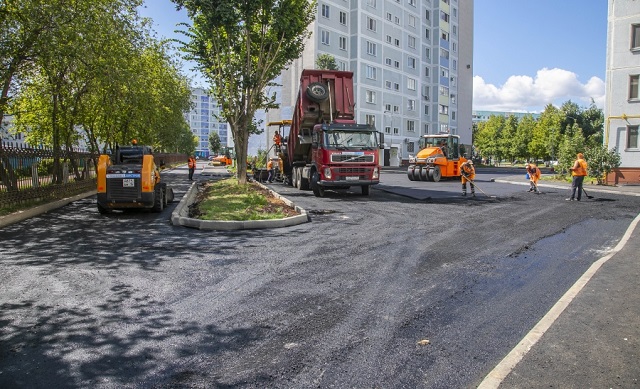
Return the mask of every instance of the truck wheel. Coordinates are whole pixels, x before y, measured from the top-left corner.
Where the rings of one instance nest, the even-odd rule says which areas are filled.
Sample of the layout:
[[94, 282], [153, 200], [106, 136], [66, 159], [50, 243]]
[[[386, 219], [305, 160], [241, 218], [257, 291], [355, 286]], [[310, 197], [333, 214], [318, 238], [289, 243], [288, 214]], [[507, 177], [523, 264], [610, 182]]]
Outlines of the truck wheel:
[[161, 185], [156, 185], [154, 189], [154, 204], [152, 210], [155, 212], [162, 212], [164, 208], [164, 193]]
[[413, 173], [413, 177], [414, 181], [420, 181], [420, 172], [422, 168], [421, 166], [416, 165], [414, 170]]
[[299, 177], [300, 183], [300, 189], [303, 190], [309, 190], [310, 188], [310, 184], [309, 179], [305, 178], [302, 176], [302, 172], [300, 172], [300, 179]]
[[300, 189], [301, 189], [300, 184], [300, 182], [299, 171], [297, 167], [295, 167], [294, 166], [292, 176], [293, 174], [293, 181], [292, 183], [295, 188]]
[[318, 197], [324, 197], [325, 193], [324, 188], [321, 187], [318, 183], [320, 179], [319, 178], [319, 174], [316, 170], [314, 172], [311, 179], [311, 187], [315, 196]]
[[407, 174], [408, 178], [410, 181], [414, 181], [414, 176], [413, 174], [415, 167], [414, 165], [409, 165], [407, 170]]
[[171, 203], [174, 201], [175, 196], [172, 188], [171, 187], [167, 187], [165, 197], [166, 195], [166, 204]]
[[428, 173], [429, 171], [428, 167], [424, 166], [420, 168], [420, 180], [423, 181], [427, 181], [429, 180]]
[[362, 195], [367, 196], [369, 195], [370, 191], [370, 186], [368, 185], [365, 185], [361, 186]]
[[312, 101], [319, 102], [326, 100], [329, 96], [328, 90], [326, 85], [320, 82], [315, 82], [310, 84], [309, 84], [306, 90], [307, 95]]
[[436, 182], [440, 181], [441, 177], [441, 171], [439, 166], [434, 166], [433, 168], [429, 169], [429, 179], [434, 182]]

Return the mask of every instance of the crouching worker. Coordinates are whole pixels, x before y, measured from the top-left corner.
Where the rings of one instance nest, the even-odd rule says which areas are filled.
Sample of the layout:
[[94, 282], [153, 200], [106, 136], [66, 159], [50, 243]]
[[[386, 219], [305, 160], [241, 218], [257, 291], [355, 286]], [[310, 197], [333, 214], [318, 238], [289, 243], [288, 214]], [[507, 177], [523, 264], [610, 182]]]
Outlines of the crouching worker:
[[525, 167], [529, 178], [530, 185], [529, 192], [534, 192], [538, 195], [540, 193], [537, 185], [541, 175], [541, 171], [540, 170], [535, 164], [531, 163], [527, 163]]
[[473, 161], [469, 160], [463, 163], [460, 167], [461, 178], [462, 186], [462, 196], [466, 196], [467, 193], [466, 184], [469, 180], [471, 196], [475, 198], [475, 187], [473, 181], [475, 178], [475, 169], [473, 165]]

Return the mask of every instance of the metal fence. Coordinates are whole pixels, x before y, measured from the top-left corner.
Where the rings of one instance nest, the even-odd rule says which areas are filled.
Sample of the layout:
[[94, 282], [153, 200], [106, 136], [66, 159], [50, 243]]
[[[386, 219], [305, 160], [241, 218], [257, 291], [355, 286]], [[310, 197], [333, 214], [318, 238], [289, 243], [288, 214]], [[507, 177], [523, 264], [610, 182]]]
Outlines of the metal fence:
[[[16, 206], [27, 203], [53, 201], [96, 189], [96, 164], [100, 155], [81, 150], [61, 151], [57, 153], [50, 149], [33, 147], [5, 142], [0, 142], [0, 208]], [[156, 160], [169, 166], [181, 163], [186, 163], [188, 155], [175, 153], [154, 153]]]

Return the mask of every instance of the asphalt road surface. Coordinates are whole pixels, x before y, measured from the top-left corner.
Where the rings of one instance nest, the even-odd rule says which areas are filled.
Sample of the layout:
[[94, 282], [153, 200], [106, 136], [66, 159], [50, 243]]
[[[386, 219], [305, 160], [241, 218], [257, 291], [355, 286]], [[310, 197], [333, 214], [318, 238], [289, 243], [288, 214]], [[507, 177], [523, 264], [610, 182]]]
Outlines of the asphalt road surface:
[[[638, 211], [638, 198], [605, 194], [588, 201], [568, 202], [566, 190], [549, 189], [538, 195], [525, 192], [528, 187], [490, 181], [504, 172], [479, 170], [476, 183], [488, 196], [478, 192], [475, 199], [460, 197], [460, 181], [410, 182], [403, 172], [384, 172], [381, 185], [364, 198], [358, 191], [328, 192], [324, 199], [274, 183], [273, 188], [309, 212], [311, 223], [279, 229], [224, 232], [195, 230], [171, 225], [168, 219], [177, 202], [161, 213], [133, 212], [99, 215], [94, 196], [0, 230], [0, 388], [475, 388], [593, 262], [614, 247]], [[164, 173], [180, 199], [188, 187], [186, 168]]]

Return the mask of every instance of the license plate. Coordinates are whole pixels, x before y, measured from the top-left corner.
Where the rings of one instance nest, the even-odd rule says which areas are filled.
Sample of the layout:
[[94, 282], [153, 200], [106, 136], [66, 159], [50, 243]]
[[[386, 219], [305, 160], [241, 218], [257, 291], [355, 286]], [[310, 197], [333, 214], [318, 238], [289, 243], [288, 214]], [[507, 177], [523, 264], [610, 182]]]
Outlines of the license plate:
[[358, 176], [346, 176], [346, 180], [351, 181], [355, 180], [359, 180], [360, 177]]
[[123, 187], [133, 187], [135, 186], [134, 179], [123, 179]]

